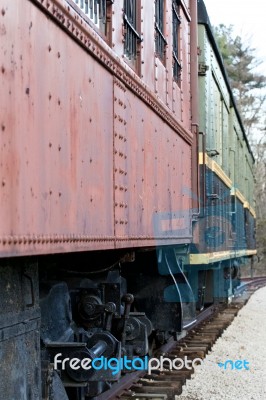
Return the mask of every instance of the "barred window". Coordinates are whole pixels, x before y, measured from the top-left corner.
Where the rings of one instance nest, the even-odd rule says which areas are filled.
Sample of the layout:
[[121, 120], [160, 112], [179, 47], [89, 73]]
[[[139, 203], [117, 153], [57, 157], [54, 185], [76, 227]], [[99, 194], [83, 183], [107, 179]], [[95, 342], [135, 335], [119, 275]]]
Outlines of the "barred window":
[[138, 18], [139, 12], [140, 0], [124, 0], [124, 27], [125, 31], [124, 46], [124, 52], [129, 60], [136, 60], [138, 51], [138, 45], [141, 40], [141, 36], [138, 32]]
[[178, 0], [174, 0], [172, 4], [172, 21], [173, 27], [172, 25], [173, 43], [173, 73], [174, 79], [178, 81], [180, 77], [181, 68], [179, 50], [180, 21], [179, 10], [180, 5], [180, 1]]
[[107, 20], [108, 14], [107, 10], [109, 6], [111, 6], [114, 0], [74, 0], [74, 1], [80, 10], [95, 24], [104, 35], [107, 35]]
[[165, 59], [165, 47], [167, 43], [167, 42], [164, 35], [165, 27], [165, 5], [164, 0], [156, 0], [155, 5], [155, 48], [156, 54], [164, 63]]

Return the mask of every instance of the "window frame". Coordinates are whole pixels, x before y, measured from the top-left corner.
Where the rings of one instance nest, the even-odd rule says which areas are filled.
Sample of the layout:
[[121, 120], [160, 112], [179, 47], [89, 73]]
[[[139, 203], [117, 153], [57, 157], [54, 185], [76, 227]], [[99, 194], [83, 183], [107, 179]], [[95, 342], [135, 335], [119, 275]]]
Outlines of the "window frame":
[[173, 0], [172, 3], [172, 46], [173, 68], [173, 77], [175, 81], [179, 84], [180, 83], [181, 73], [181, 68], [182, 70], [180, 59], [180, 32], [181, 20], [180, 13], [181, 1], [179, 0]]
[[125, 59], [130, 66], [137, 72], [139, 72], [140, 64], [139, 66], [140, 56], [140, 44], [142, 40], [140, 32], [141, 17], [141, 0], [124, 0], [123, 11], [124, 47], [124, 53]]
[[[109, 45], [111, 44], [112, 24], [112, 6], [115, 0], [70, 0], [74, 3], [73, 8], [78, 11], [82, 13], [83, 17], [89, 24]], [[97, 7], [98, 13], [95, 13], [95, 7]]]
[[165, 35], [165, 27], [166, 11], [166, 7], [165, 0], [155, 0], [155, 53], [157, 57], [161, 60], [163, 64], [165, 64], [166, 58], [166, 51], [167, 41]]

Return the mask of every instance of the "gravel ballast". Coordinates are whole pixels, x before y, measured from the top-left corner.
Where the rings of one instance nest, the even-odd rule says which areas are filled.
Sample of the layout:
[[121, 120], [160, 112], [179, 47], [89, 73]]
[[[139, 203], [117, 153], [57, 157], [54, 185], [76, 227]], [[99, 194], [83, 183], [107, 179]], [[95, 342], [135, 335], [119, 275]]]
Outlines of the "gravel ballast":
[[[240, 311], [232, 323], [217, 341], [203, 363], [195, 368], [195, 372], [183, 388], [183, 393], [175, 398], [180, 400], [266, 400], [266, 286], [255, 292], [247, 303]], [[240, 360], [248, 362], [246, 366], [249, 370], [245, 369], [243, 363], [237, 366], [243, 369], [232, 369], [232, 364], [228, 362], [225, 370], [224, 366], [219, 367], [218, 363], [224, 363], [228, 360], [236, 361]]]

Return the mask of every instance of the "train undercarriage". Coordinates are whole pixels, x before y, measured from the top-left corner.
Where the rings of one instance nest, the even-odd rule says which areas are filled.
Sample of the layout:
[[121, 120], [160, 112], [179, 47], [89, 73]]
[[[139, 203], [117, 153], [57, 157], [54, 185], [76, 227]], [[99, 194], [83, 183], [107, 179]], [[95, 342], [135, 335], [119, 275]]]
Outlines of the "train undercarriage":
[[[184, 335], [186, 328], [195, 322], [198, 313], [208, 305], [217, 302], [227, 301], [239, 281], [239, 265], [235, 259], [234, 262], [214, 265], [213, 269], [189, 268], [184, 263], [186, 246], [131, 251], [101, 252], [46, 256], [38, 258], [31, 257], [3, 261], [1, 268], [1, 299], [3, 312], [1, 316], [1, 355], [5, 365], [5, 379], [1, 381], [8, 398], [34, 399], [39, 398], [50, 400], [82, 400], [95, 398], [108, 389], [126, 373], [141, 367], [141, 360], [152, 355], [154, 349], [166, 342], [172, 337], [176, 340]], [[16, 386], [8, 384], [16, 373]], [[126, 359], [130, 364], [125, 364]]]

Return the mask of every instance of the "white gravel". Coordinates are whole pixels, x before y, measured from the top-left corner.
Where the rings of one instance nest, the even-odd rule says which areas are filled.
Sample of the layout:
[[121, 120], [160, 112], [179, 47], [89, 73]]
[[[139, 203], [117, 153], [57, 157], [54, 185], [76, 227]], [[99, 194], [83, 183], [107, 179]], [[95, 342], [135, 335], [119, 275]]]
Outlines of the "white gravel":
[[[260, 289], [253, 295], [245, 306], [240, 311], [238, 315], [227, 329], [215, 344], [202, 365], [196, 367], [195, 372], [183, 388], [183, 392], [181, 396], [176, 396], [176, 400], [262, 400], [266, 400], [266, 287]], [[230, 365], [225, 369], [219, 367], [217, 363], [223, 363], [229, 359], [234, 361], [239, 360], [246, 360], [250, 369], [232, 370]]]

